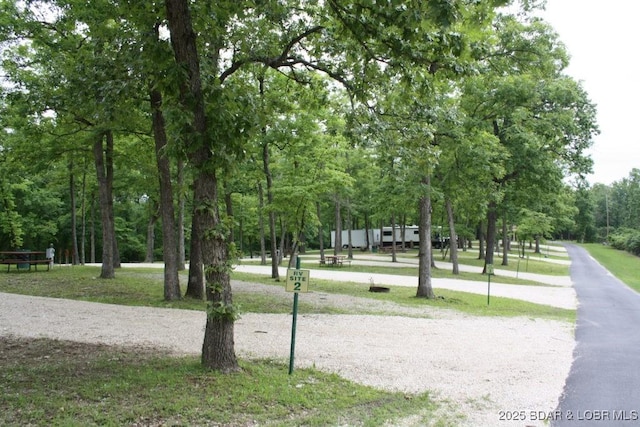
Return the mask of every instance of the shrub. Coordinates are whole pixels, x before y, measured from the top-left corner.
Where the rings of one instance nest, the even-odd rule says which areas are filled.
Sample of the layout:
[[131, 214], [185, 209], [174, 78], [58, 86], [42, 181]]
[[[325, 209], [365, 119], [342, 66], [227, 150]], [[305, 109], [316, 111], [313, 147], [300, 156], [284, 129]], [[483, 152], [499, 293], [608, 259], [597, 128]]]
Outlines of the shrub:
[[640, 231], [635, 231], [628, 236], [626, 243], [626, 250], [630, 252], [635, 255], [640, 255]]
[[623, 250], [627, 251], [636, 255], [640, 255], [640, 230], [629, 229], [625, 228], [620, 228], [622, 229], [617, 229], [614, 233], [610, 235], [610, 242], [612, 246], [616, 249]]

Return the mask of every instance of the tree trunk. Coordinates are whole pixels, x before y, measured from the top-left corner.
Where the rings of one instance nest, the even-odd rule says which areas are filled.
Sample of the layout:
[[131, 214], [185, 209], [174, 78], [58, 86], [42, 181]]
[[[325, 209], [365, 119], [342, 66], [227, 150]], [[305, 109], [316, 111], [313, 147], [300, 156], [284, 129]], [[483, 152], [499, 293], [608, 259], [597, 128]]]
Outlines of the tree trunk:
[[194, 187], [194, 205], [193, 222], [197, 225], [196, 230], [200, 232], [191, 238], [200, 240], [200, 251], [205, 270], [207, 300], [209, 303], [202, 354], [202, 364], [206, 367], [224, 372], [238, 371], [239, 367], [234, 349], [234, 329], [235, 311], [232, 302], [228, 248], [226, 242], [227, 237], [220, 229], [220, 220], [217, 202], [217, 180], [212, 163], [212, 149], [207, 126], [195, 34], [193, 29], [187, 0], [166, 0], [167, 19], [176, 63], [185, 69], [185, 79], [180, 88], [180, 100], [184, 109], [193, 113], [193, 127], [194, 135], [190, 135], [187, 152], [195, 170]]
[[288, 268], [291, 269], [296, 267], [297, 258], [300, 250], [303, 239], [305, 224], [306, 208], [303, 208], [302, 211], [301, 219], [298, 231], [297, 236], [294, 241], [291, 250], [291, 254], [288, 265]]
[[202, 259], [201, 255], [200, 238], [201, 234], [197, 227], [198, 225], [192, 219], [189, 267], [187, 287], [185, 296], [196, 299], [206, 299], [204, 282], [205, 283]]
[[368, 232], [369, 232], [371, 226], [369, 218], [367, 213], [365, 213], [365, 231], [366, 251], [370, 251], [372, 246], [372, 242], [370, 240], [370, 236]]
[[86, 250], [85, 246], [86, 240], [86, 202], [86, 170], [87, 169], [83, 168], [82, 178], [81, 205], [81, 228], [80, 251], [80, 263], [84, 266], [86, 259]]
[[179, 191], [178, 192], [178, 211], [177, 228], [178, 250], [178, 271], [183, 271], [186, 267], [186, 257], [185, 234], [185, 195], [183, 190], [184, 186], [184, 162], [182, 159], [178, 159], [177, 164], [177, 183]]
[[[239, 370], [238, 364], [234, 349], [234, 323], [236, 315], [232, 299], [232, 292], [230, 284], [230, 269], [228, 265], [229, 255], [226, 241], [228, 237], [212, 231], [219, 229], [220, 223], [220, 218], [216, 203], [211, 204], [210, 200], [217, 201], [217, 180], [215, 173], [205, 170], [195, 179], [194, 210], [194, 221], [198, 224], [198, 229], [205, 230], [201, 239], [201, 254], [205, 272], [206, 293], [208, 304], [207, 317], [202, 354], [202, 364], [206, 367], [224, 372], [230, 372]], [[209, 209], [197, 208], [208, 205]]]
[[481, 221], [478, 225], [477, 231], [479, 242], [479, 252], [478, 259], [481, 260], [485, 259], [486, 255], [485, 250], [486, 247], [485, 242], [485, 236], [484, 225]]
[[76, 199], [75, 176], [73, 172], [73, 160], [69, 164], [69, 169], [70, 173], [69, 178], [69, 182], [71, 213], [71, 228], [72, 250], [72, 264], [75, 265], [79, 264], [78, 243], [77, 229], [76, 204]]
[[259, 210], [258, 215], [260, 239], [260, 249], [261, 265], [266, 265], [266, 246], [265, 237], [264, 214], [264, 197], [262, 183], [259, 182], [257, 186], [258, 188], [258, 192]]
[[422, 196], [419, 201], [420, 222], [419, 227], [419, 236], [420, 240], [419, 249], [419, 281], [416, 296], [418, 297], [431, 299], [435, 298], [431, 280], [431, 254], [432, 250], [431, 245], [431, 218], [430, 177], [425, 177], [422, 182], [426, 187], [427, 193]]
[[182, 299], [178, 273], [178, 245], [176, 235], [176, 227], [170, 161], [166, 149], [168, 144], [164, 116], [162, 110], [162, 96], [158, 90], [150, 89], [150, 98], [152, 113], [152, 122], [155, 144], [156, 160], [159, 178], [160, 194], [160, 210], [162, 221], [164, 274], [164, 299], [168, 301]]
[[287, 247], [286, 248], [287, 241], [286, 236], [287, 238], [287, 231], [286, 222], [282, 220], [282, 216], [280, 216], [280, 244], [279, 248], [277, 252], [277, 261], [279, 266], [281, 264], [285, 253], [286, 253]]
[[406, 215], [402, 214], [400, 220], [400, 242], [401, 252], [404, 253], [406, 252], [405, 241], [406, 243]]
[[[265, 176], [267, 186], [266, 190], [267, 194], [268, 213], [270, 240], [271, 262], [272, 269], [271, 273], [271, 277], [276, 280], [279, 280], [279, 271], [278, 267], [279, 263], [277, 252], [276, 227], [276, 215], [273, 206], [274, 197], [273, 196], [273, 179], [270, 167], [270, 155], [268, 142], [264, 141], [263, 144], [263, 169]], [[262, 100], [264, 98], [264, 80], [261, 76], [259, 79], [259, 89]], [[264, 126], [261, 131], [263, 135], [267, 134]]]
[[350, 201], [348, 200], [347, 202], [349, 207], [347, 210], [347, 223], [348, 229], [347, 228], [348, 249], [348, 259], [353, 260], [353, 250], [352, 229], [352, 221], [350, 205]]
[[95, 216], [96, 218], [95, 207], [95, 194], [92, 194], [91, 198], [90, 209], [90, 263], [96, 263], [96, 224]]
[[105, 156], [106, 164], [107, 180], [109, 183], [109, 192], [110, 196], [109, 201], [109, 214], [111, 226], [110, 228], [113, 235], [111, 240], [113, 245], [113, 268], [121, 268], [121, 262], [115, 229], [115, 224], [113, 202], [113, 182], [114, 178], [113, 167], [114, 141], [113, 136], [113, 132], [110, 130], [106, 132], [106, 145]]
[[112, 169], [110, 173], [107, 159], [112, 156], [108, 153], [110, 149], [109, 146], [103, 147], [103, 141], [105, 138], [105, 133], [100, 133], [96, 138], [93, 145], [93, 152], [97, 175], [97, 179], [99, 190], [100, 207], [102, 226], [102, 238], [103, 242], [102, 255], [102, 265], [100, 278], [106, 279], [115, 277], [114, 262], [114, 230], [112, 196], [112, 182], [109, 180], [113, 178]]
[[[245, 251], [244, 244], [244, 215], [240, 215], [239, 219], [238, 230], [238, 244], [239, 254], [244, 257], [244, 249]], [[253, 254], [251, 246], [250, 246], [249, 250], [251, 258], [253, 257]], [[241, 213], [242, 213], [244, 202], [244, 200], [242, 200], [241, 209]]]
[[392, 238], [392, 245], [391, 249], [392, 257], [392, 262], [397, 262], [396, 247], [396, 225], [395, 214], [392, 214], [391, 218]]
[[455, 220], [453, 208], [451, 199], [447, 198], [445, 203], [446, 207], [449, 224], [450, 234], [449, 246], [450, 248], [450, 256], [452, 264], [452, 274], [457, 275], [459, 274], [458, 256], [458, 252], [457, 237], [455, 229]]
[[117, 239], [114, 233], [113, 244], [114, 244], [113, 251], [113, 260], [114, 268], [121, 268], [121, 259], [119, 253], [119, 248], [117, 243]]
[[[226, 214], [229, 219], [233, 219], [233, 205], [232, 194], [231, 190], [227, 188], [227, 182], [224, 186], [225, 190], [224, 198], [226, 210]], [[232, 225], [229, 229], [229, 242], [234, 243], [235, 239], [234, 227]]]
[[507, 215], [505, 211], [502, 220], [502, 245], [503, 249], [502, 264], [504, 266], [508, 266], [508, 256], [509, 238], [507, 228]]
[[341, 209], [341, 205], [337, 194], [335, 195], [334, 212], [335, 231], [334, 248], [334, 255], [340, 254], [342, 250], [342, 228]]
[[149, 215], [147, 226], [146, 246], [145, 263], [153, 263], [153, 256], [155, 241], [155, 225], [158, 219], [157, 208], [156, 204], [151, 200], [148, 202], [152, 205], [149, 210], [151, 211]]
[[269, 220], [270, 245], [271, 257], [271, 264], [272, 268], [271, 277], [274, 279], [279, 280], [279, 273], [278, 266], [279, 262], [277, 254], [276, 220], [276, 215], [273, 209], [273, 181], [269, 163], [269, 151], [268, 144], [265, 142], [263, 146], [263, 167], [266, 179], [267, 187], [268, 218]]
[[483, 274], [487, 274], [487, 265], [494, 265], [494, 258], [495, 244], [497, 232], [497, 207], [495, 202], [490, 202], [489, 205], [487, 215], [487, 226], [486, 245], [486, 249], [485, 262], [483, 270]]
[[317, 215], [318, 219], [318, 234], [320, 254], [320, 264], [323, 265], [325, 264], [324, 241], [323, 234], [323, 229], [321, 221], [321, 210], [320, 203], [316, 202]]

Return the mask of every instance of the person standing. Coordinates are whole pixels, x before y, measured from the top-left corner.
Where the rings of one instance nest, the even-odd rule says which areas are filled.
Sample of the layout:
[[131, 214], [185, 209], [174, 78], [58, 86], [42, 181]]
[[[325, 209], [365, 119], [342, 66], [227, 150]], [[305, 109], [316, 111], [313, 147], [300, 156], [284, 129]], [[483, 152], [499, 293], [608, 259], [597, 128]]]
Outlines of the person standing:
[[54, 263], [55, 253], [55, 249], [53, 245], [53, 243], [51, 243], [49, 248], [46, 249], [46, 254], [45, 252], [46, 257], [49, 261], [49, 267], [52, 268]]

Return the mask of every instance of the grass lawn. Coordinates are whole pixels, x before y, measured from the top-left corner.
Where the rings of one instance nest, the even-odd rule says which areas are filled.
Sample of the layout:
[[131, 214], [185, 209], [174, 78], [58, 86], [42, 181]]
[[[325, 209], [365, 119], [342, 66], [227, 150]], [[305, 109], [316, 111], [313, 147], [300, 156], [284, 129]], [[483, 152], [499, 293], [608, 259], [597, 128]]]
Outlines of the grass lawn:
[[[225, 375], [204, 370], [195, 357], [173, 357], [148, 350], [131, 350], [115, 347], [40, 339], [23, 339], [0, 336], [0, 425], [7, 426], [235, 426], [313, 426], [344, 425], [379, 426], [402, 417], [414, 415], [425, 424], [434, 418], [435, 404], [428, 394], [415, 395], [387, 392], [355, 384], [334, 375], [310, 369], [298, 369], [290, 376], [282, 363], [270, 361], [241, 362], [241, 373]], [[443, 420], [439, 425], [454, 425]]]
[[[313, 279], [311, 288], [313, 292], [348, 295], [380, 301], [388, 301], [412, 308], [427, 306], [455, 310], [476, 316], [502, 316], [506, 317], [523, 316], [575, 322], [576, 311], [532, 303], [524, 301], [492, 296], [488, 306], [486, 295], [468, 293], [444, 289], [435, 289], [436, 299], [431, 300], [415, 297], [416, 289], [411, 287], [393, 286], [386, 286], [391, 289], [389, 293], [373, 293], [368, 290], [369, 284], [346, 282], [340, 282], [318, 279]], [[269, 277], [245, 273], [233, 273], [234, 278], [248, 282], [255, 282], [275, 286], [283, 287], [285, 282], [276, 282]], [[373, 311], [360, 312], [356, 313], [352, 312], [344, 314], [387, 314]], [[291, 308], [291, 298], [289, 297], [286, 308], [288, 313]], [[299, 300], [304, 305], [304, 295]]]
[[640, 258], [630, 253], [612, 248], [612, 247], [594, 243], [592, 244], [584, 244], [582, 245], [595, 259], [620, 280], [636, 291], [640, 292]]
[[[28, 273], [13, 271], [7, 274], [0, 274], [0, 292], [5, 292], [135, 306], [145, 306], [202, 310], [206, 307], [204, 302], [186, 298], [179, 301], [166, 302], [163, 298], [162, 270], [158, 268], [123, 268], [118, 270], [114, 280], [99, 280], [100, 268], [92, 266], [75, 266], [71, 267], [57, 267], [49, 271]], [[456, 310], [470, 314], [484, 316], [526, 316], [534, 318], [547, 318], [575, 322], [575, 310], [568, 310], [506, 298], [492, 297], [488, 306], [486, 296], [443, 289], [436, 289], [437, 300], [428, 300], [415, 297], [415, 288], [392, 286], [390, 293], [370, 293], [367, 284], [314, 279], [312, 290], [316, 292], [342, 294], [375, 300], [389, 301], [409, 307], [431, 306]], [[266, 313], [289, 313], [291, 309], [291, 297], [288, 293], [282, 297], [256, 292], [234, 292], [234, 302], [238, 304], [243, 312]], [[300, 297], [299, 312], [314, 314], [386, 314], [373, 310], [346, 313], [342, 310], [328, 306], [308, 304]], [[276, 282], [267, 276], [234, 272], [232, 279], [283, 287], [285, 282]], [[472, 274], [473, 280], [486, 281], [487, 277], [479, 274]], [[397, 268], [388, 268], [384, 272], [392, 275]], [[181, 279], [184, 287], [186, 277], [184, 272]], [[492, 277], [492, 283], [498, 283], [498, 277]], [[447, 272], [448, 277], [454, 276]]]

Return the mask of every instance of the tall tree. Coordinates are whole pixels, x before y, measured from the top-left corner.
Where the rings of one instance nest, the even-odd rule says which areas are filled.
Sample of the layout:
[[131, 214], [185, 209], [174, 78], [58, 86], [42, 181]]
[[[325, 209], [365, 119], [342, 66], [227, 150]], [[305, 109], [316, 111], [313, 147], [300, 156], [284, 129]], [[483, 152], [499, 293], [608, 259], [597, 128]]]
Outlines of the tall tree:
[[501, 16], [496, 24], [499, 41], [486, 56], [484, 73], [465, 82], [463, 104], [467, 113], [477, 120], [477, 126], [492, 132], [508, 155], [508, 161], [501, 163], [500, 174], [493, 177], [495, 192], [488, 198], [485, 268], [487, 264], [493, 264], [498, 217], [503, 201], [557, 191], [561, 188], [560, 182], [564, 173], [587, 173], [591, 164], [585, 153], [597, 129], [595, 123], [595, 110], [580, 85], [561, 73], [567, 62], [566, 53], [549, 26], [538, 20], [522, 22], [510, 16]]
[[239, 369], [234, 349], [234, 321], [237, 314], [232, 302], [232, 296], [229, 277], [230, 273], [229, 254], [225, 239], [227, 234], [221, 221], [217, 203], [218, 195], [218, 183], [210, 145], [210, 139], [200, 73], [200, 61], [189, 6], [187, 0], [165, 0], [167, 17], [176, 63], [184, 68], [186, 72], [180, 87], [180, 101], [184, 108], [192, 113], [190, 137], [187, 143], [187, 150], [190, 161], [196, 172], [194, 180], [194, 205], [193, 220], [202, 236], [193, 236], [200, 239], [200, 253], [205, 269], [206, 293], [209, 304], [202, 355], [202, 364], [208, 367], [226, 372], [235, 371]]

